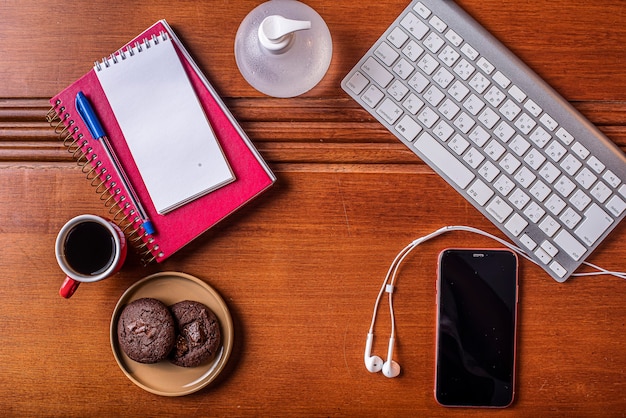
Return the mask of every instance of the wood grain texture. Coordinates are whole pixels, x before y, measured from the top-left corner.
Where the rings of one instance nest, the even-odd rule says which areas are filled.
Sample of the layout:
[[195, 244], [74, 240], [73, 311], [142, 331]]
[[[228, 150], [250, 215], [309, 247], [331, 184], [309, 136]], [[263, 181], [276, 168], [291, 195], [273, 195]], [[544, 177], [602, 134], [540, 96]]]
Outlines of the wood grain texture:
[[[437, 406], [433, 396], [435, 319], [435, 274], [438, 252], [447, 247], [494, 247], [489, 239], [460, 233], [448, 234], [421, 246], [401, 269], [395, 302], [398, 330], [395, 358], [403, 367], [402, 377], [392, 380], [368, 373], [363, 366], [363, 349], [377, 291], [393, 257], [409, 242], [444, 225], [467, 224], [500, 235], [496, 228], [340, 90], [340, 80], [407, 3], [401, 0], [308, 2], [326, 19], [332, 33], [334, 50], [330, 71], [317, 88], [299, 98], [281, 100], [263, 96], [246, 84], [237, 70], [232, 49], [238, 24], [259, 1], [136, 1], [130, 11], [127, 2], [95, 0], [78, 7], [75, 2], [0, 1], [0, 81], [0, 239], [2, 243], [0, 325], [1, 347], [0, 414], [8, 416], [460, 416], [484, 416], [485, 410], [450, 410]], [[53, 247], [57, 230], [72, 216], [83, 213], [106, 214], [105, 208], [44, 119], [50, 97], [86, 72], [93, 61], [107, 55], [158, 19], [167, 18], [279, 178], [273, 188], [161, 264], [143, 268], [134, 253], [115, 278], [82, 287], [70, 301], [56, 295], [63, 276], [55, 263]], [[515, 405], [498, 413], [505, 416], [624, 416], [626, 412], [626, 282], [613, 278], [575, 278], [558, 285], [536, 266], [521, 261], [517, 392]], [[230, 361], [220, 379], [194, 395], [164, 399], [144, 391], [128, 380], [115, 363], [108, 339], [111, 314], [118, 299], [130, 285], [153, 272], [182, 271], [204, 279], [224, 296], [235, 322], [235, 347]], [[626, 3], [618, 1], [557, 0], [549, 2], [524, 2], [509, 0], [459, 0], [460, 4], [558, 90], [622, 149], [626, 150], [626, 75], [622, 69], [626, 50]], [[620, 226], [588, 260], [613, 270], [625, 270], [624, 226]], [[390, 322], [384, 305], [377, 321], [375, 352], [384, 355]]]

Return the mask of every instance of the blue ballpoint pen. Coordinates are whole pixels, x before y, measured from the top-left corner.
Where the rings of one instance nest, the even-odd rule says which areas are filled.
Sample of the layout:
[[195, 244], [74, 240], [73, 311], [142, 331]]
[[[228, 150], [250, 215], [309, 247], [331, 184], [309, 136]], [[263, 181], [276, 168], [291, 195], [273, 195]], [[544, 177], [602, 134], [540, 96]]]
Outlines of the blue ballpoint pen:
[[143, 229], [148, 234], [155, 234], [155, 229], [152, 223], [149, 219], [136, 194], [124, 172], [121, 168], [119, 162], [110, 147], [107, 136], [89, 102], [83, 92], [79, 91], [76, 96], [76, 108], [83, 121], [87, 126], [92, 136], [95, 140], [102, 140], [103, 147], [117, 174], [129, 194], [131, 199], [141, 218]]

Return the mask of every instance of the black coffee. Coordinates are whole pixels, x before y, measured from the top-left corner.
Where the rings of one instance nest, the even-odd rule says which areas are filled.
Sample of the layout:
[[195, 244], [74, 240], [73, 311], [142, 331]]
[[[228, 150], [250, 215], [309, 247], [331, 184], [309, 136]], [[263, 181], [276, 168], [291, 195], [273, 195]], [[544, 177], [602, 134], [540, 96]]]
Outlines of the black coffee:
[[91, 221], [87, 221], [79, 224], [72, 228], [67, 235], [64, 248], [66, 261], [73, 270], [83, 275], [90, 275], [94, 276], [100, 274], [110, 267], [115, 255], [115, 242], [109, 230], [101, 224]]

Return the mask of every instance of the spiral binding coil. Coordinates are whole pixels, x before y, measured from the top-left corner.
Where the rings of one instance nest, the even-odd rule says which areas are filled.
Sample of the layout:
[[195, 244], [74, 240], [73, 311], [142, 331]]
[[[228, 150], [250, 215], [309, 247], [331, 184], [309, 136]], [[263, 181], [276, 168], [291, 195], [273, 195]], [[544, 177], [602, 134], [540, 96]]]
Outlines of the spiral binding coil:
[[152, 45], [157, 45], [161, 40], [166, 41], [168, 38], [168, 34], [162, 30], [157, 37], [156, 33], [149, 38], [144, 39], [142, 43], [138, 41], [133, 44], [121, 49], [107, 57], [105, 57], [100, 61], [96, 61], [94, 65], [97, 71], [101, 71], [103, 68], [107, 68], [112, 65], [117, 64], [120, 60], [124, 60], [135, 55], [135, 54], [140, 53], [146, 48], [147, 49], [152, 47]]
[[153, 237], [145, 233], [140, 218], [130, 203], [126, 201], [126, 196], [122, 194], [123, 190], [113, 181], [97, 155], [84, 137], [82, 133], [77, 133], [79, 129], [59, 99], [47, 112], [46, 118], [66, 149], [76, 161], [78, 165], [108, 210], [112, 219], [124, 233], [128, 240], [138, 253], [143, 264], [147, 265], [163, 255]]

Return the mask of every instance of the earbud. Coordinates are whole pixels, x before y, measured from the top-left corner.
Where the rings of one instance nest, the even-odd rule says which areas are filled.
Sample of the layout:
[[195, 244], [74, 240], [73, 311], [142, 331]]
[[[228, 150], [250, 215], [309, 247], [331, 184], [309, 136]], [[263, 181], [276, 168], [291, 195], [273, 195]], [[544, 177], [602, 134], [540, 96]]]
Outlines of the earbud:
[[364, 355], [364, 359], [365, 365], [368, 371], [374, 373], [379, 372], [383, 367], [383, 363], [382, 359], [378, 356], [371, 356], [371, 350], [373, 342], [373, 333], [368, 333], [365, 351]]
[[401, 369], [397, 362], [393, 361], [392, 357], [395, 340], [395, 338], [391, 337], [389, 342], [387, 360], [384, 364], [382, 368], [383, 373], [386, 377], [391, 378], [397, 377], [400, 373]]

